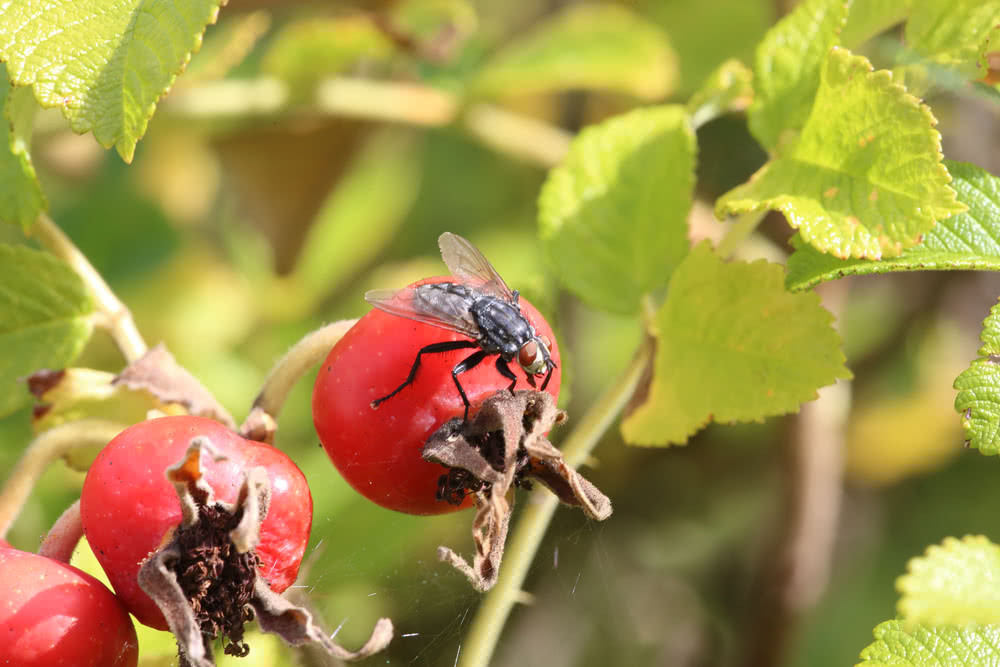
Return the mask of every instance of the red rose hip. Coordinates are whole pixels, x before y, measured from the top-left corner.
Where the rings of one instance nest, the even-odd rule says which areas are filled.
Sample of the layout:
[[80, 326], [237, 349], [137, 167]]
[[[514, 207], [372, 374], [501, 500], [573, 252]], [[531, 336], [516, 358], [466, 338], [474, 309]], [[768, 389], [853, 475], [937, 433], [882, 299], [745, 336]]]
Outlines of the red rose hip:
[[35, 554], [23, 552], [9, 547], [0, 547], [0, 648], [0, 664], [21, 667], [134, 667], [138, 660], [138, 647], [135, 629], [121, 601], [97, 579], [68, 564]]
[[86, 537], [121, 600], [142, 623], [163, 630], [167, 625], [157, 605], [140, 589], [136, 576], [143, 560], [162, 545], [165, 535], [181, 522], [181, 508], [175, 489], [165, 476], [165, 470], [182, 459], [193, 437], [205, 436], [225, 459], [216, 461], [204, 456], [205, 479], [219, 501], [235, 502], [246, 471], [258, 465], [266, 469], [271, 488], [270, 505], [260, 533], [260, 542], [255, 551], [261, 558], [260, 573], [279, 594], [294, 582], [310, 533], [313, 501], [303, 474], [283, 452], [263, 443], [246, 440], [212, 419], [190, 416], [173, 416], [149, 420], [130, 427], [113, 439], [102, 451], [88, 471], [81, 496], [81, 516]]
[[[420, 453], [427, 438], [450, 418], [463, 417], [465, 406], [452, 378], [452, 368], [477, 350], [470, 348], [423, 355], [413, 382], [372, 409], [371, 403], [390, 394], [407, 378], [418, 352], [427, 345], [450, 341], [472, 341], [469, 337], [447, 329], [374, 309], [360, 319], [333, 348], [321, 367], [313, 390], [313, 417], [317, 432], [330, 458], [344, 478], [362, 495], [383, 507], [412, 514], [426, 515], [450, 512], [469, 505], [471, 498], [459, 507], [435, 499], [439, 479], [447, 468], [423, 460]], [[457, 376], [473, 409], [488, 397], [512, 383], [496, 368], [496, 354]], [[544, 390], [557, 399], [561, 381], [560, 354], [551, 328], [534, 307], [523, 298], [518, 300], [521, 311], [539, 337], [552, 345], [548, 351], [555, 366]], [[535, 389], [517, 359], [509, 366], [516, 379], [515, 389]], [[456, 281], [451, 276], [423, 280], [414, 285]]]

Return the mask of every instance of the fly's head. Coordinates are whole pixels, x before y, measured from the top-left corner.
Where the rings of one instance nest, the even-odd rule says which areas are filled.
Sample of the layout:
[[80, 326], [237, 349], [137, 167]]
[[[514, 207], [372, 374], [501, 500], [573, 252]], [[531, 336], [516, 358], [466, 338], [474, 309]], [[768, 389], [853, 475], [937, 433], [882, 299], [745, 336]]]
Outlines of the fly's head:
[[518, 362], [526, 373], [528, 382], [535, 387], [535, 377], [549, 373], [557, 366], [551, 358], [549, 350], [551, 343], [547, 337], [543, 335], [533, 337], [521, 346], [517, 356]]

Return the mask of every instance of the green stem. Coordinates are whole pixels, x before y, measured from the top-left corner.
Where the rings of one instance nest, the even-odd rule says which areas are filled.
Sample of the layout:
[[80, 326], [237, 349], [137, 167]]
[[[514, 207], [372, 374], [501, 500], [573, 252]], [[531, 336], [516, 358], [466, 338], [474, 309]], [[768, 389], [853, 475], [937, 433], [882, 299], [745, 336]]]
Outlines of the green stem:
[[69, 564], [75, 549], [84, 535], [82, 524], [80, 505], [80, 501], [78, 498], [59, 518], [47, 532], [38, 550], [39, 555]]
[[[558, 503], [558, 499], [550, 493], [540, 492], [539, 502], [529, 503], [520, 518], [511, 538], [496, 586], [486, 595], [478, 611], [462, 650], [460, 667], [485, 667], [489, 664], [504, 625], [515, 603], [524, 598], [522, 586]], [[618, 381], [606, 391], [563, 443], [562, 452], [567, 465], [576, 468], [584, 461], [630, 399], [640, 382], [652, 357], [651, 345], [646, 343], [641, 346], [632, 362]]]
[[273, 445], [277, 417], [293, 387], [309, 369], [323, 361], [332, 348], [358, 320], [351, 319], [334, 322], [308, 334], [292, 347], [272, 368], [254, 402], [250, 413], [240, 429], [241, 436]]

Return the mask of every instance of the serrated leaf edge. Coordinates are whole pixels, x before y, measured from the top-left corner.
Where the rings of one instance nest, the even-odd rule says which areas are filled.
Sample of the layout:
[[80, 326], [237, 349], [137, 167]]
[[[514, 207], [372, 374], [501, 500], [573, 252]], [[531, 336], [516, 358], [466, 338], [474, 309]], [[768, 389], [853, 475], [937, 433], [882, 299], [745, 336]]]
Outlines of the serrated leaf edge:
[[[645, 401], [633, 406], [631, 412], [621, 420], [620, 431], [625, 441], [630, 445], [644, 447], [657, 447], [687, 444], [690, 438], [713, 422], [722, 425], [729, 425], [741, 423], [761, 423], [770, 417], [799, 413], [802, 404], [817, 399], [819, 395], [817, 387], [808, 396], [790, 397], [787, 405], [776, 407], [774, 411], [770, 411], [751, 417], [738, 416], [717, 421], [715, 412], [709, 412], [700, 422], [696, 424], [679, 440], [658, 441], [653, 439], [645, 439], [634, 435], [634, 430], [629, 424], [634, 424], [633, 416], [644, 408], [648, 403], [648, 393]], [[802, 296], [787, 291], [784, 287], [784, 267], [761, 258], [750, 262], [738, 262], [748, 268], [757, 265], [763, 265], [766, 272], [760, 279], [760, 283], [773, 283], [773, 288], [791, 297]], [[842, 349], [842, 337], [839, 332], [833, 329], [837, 342], [840, 368], [830, 384], [840, 379], [850, 379], [854, 376], [844, 364], [847, 358]], [[823, 324], [832, 328], [835, 319], [834, 315], [823, 306], [818, 294], [810, 293], [813, 305], [825, 315]], [[656, 345], [651, 363], [651, 373], [656, 374], [656, 355], [660, 342], [660, 334], [654, 325], [650, 330]], [[724, 265], [730, 263], [721, 259], [709, 248], [708, 254]], [[694, 255], [696, 249], [692, 249], [688, 256]], [[647, 386], [652, 387], [652, 375]]]
[[[40, 200], [40, 211], [46, 211], [48, 207], [48, 201], [40, 182], [27, 144], [18, 140], [14, 120], [10, 114], [10, 105], [5, 103], [3, 111], [4, 119], [8, 126], [9, 139], [8, 143], [11, 154], [17, 157], [26, 173], [32, 180]], [[34, 221], [22, 221], [21, 229], [28, 229]], [[11, 83], [6, 99], [8, 101], [16, 88]]]
[[[775, 60], [773, 54], [768, 54], [766, 61], [762, 50], [773, 35], [784, 28], [784, 24], [792, 19], [794, 10], [768, 30], [755, 49], [752, 65], [754, 80], [758, 79], [758, 72], [762, 70], [770, 70], [770, 64]], [[765, 98], [755, 92], [754, 96], [748, 109], [748, 127], [755, 125], [751, 118], [761, 112], [763, 107], [774, 99], [769, 96]], [[840, 0], [835, 3], [837, 9], [843, 14], [838, 26], [834, 28], [835, 40], [839, 42], [839, 37], [848, 20], [850, 0]], [[765, 145], [760, 137], [751, 129], [751, 133], [769, 153], [775, 154], [784, 143], [783, 135], [790, 130], [798, 130], [802, 128], [787, 127], [782, 131], [778, 133], [774, 145]], [[813, 30], [803, 37], [811, 36], [815, 37], [818, 31], [816, 27], [824, 21], [825, 15], [812, 22]], [[820, 58], [817, 72], [821, 77], [824, 58]], [[821, 82], [817, 79], [815, 88], [813, 92], [813, 105], [815, 102], [815, 94]]]
[[[12, 86], [31, 87], [34, 98], [42, 109], [59, 108], [69, 123], [71, 130], [78, 134], [91, 133], [99, 144], [106, 149], [115, 147], [124, 162], [131, 163], [137, 143], [144, 135], [159, 103], [171, 90], [178, 76], [185, 71], [193, 55], [199, 51], [202, 45], [204, 35], [208, 26], [216, 24], [220, 9], [227, 4], [228, 0], [214, 0], [215, 4], [214, 10], [202, 29], [194, 35], [195, 43], [172, 73], [163, 89], [156, 98], [141, 110], [136, 139], [130, 143], [124, 135], [124, 130], [122, 126], [117, 127], [112, 137], [103, 139], [94, 134], [94, 125], [90, 120], [79, 117], [74, 118], [69, 115], [69, 107], [64, 100], [44, 98], [33, 76], [24, 76], [23, 72], [12, 75], [10, 68], [6, 68]], [[128, 116], [127, 110], [123, 109], [122, 117]], [[5, 57], [2, 62], [7, 63], [11, 58]]]
[[[945, 537], [940, 544], [933, 544], [928, 546], [922, 555], [911, 558], [907, 564], [907, 572], [898, 577], [895, 584], [896, 590], [901, 596], [896, 609], [904, 619], [910, 618], [914, 612], [908, 596], [916, 594], [911, 590], [910, 585], [920, 579], [923, 572], [932, 569], [933, 563], [940, 556], [948, 557], [957, 553], [964, 547], [975, 548], [992, 547], [1000, 551], [1000, 547], [993, 543], [985, 535], [965, 535], [960, 539], [953, 536]], [[932, 618], [920, 618], [917, 622], [933, 625], [942, 625], [943, 621]]]
[[[947, 192], [947, 201], [926, 213], [933, 218], [932, 225], [957, 213], [966, 212], [967, 206], [958, 200], [956, 191], [950, 186], [953, 178], [944, 164], [940, 133], [935, 129], [937, 121], [930, 108], [918, 98], [909, 93], [903, 85], [894, 81], [890, 70], [876, 70], [864, 56], [854, 54], [844, 47], [834, 45], [828, 53], [827, 59], [835, 52], [842, 51], [847, 53], [849, 60], [844, 63], [850, 67], [850, 60], [864, 63], [868, 70], [864, 75], [869, 78], [881, 79], [875, 82], [904, 104], [915, 106], [929, 127], [932, 150], [938, 158], [933, 168], [937, 176], [944, 178], [942, 184]], [[784, 194], [750, 203], [748, 198], [727, 200], [728, 192], [716, 202], [715, 216], [722, 221], [727, 215], [768, 210], [780, 211], [792, 227], [800, 230], [800, 236], [810, 245], [824, 253], [843, 259], [853, 258], [879, 260], [884, 257], [898, 257], [904, 250], [921, 243], [923, 232], [914, 238], [891, 242], [884, 234], [878, 238], [865, 226], [869, 236], [877, 241], [881, 250], [870, 257], [863, 250], [844, 256], [829, 252], [833, 247], [833, 243], [817, 243], [815, 238], [809, 238], [803, 232], [801, 223], [795, 223], [795, 215], [790, 215], [791, 197], [799, 197], [804, 195]], [[750, 177], [744, 185], [736, 187], [732, 192], [761, 178], [777, 159], [793, 160], [839, 173], [852, 180], [854, 176], [841, 170], [835, 165], [821, 164], [800, 156], [772, 158]], [[815, 104], [802, 128], [807, 128], [817, 112]], [[902, 196], [910, 197], [901, 193], [893, 193]]]

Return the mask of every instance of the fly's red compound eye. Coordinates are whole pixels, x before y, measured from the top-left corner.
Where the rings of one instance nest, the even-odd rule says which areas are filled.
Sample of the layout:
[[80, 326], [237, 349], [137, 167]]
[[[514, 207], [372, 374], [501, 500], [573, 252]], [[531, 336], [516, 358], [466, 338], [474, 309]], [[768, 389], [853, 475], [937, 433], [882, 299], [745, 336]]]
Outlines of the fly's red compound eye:
[[538, 345], [532, 340], [530, 340], [521, 347], [518, 353], [518, 362], [523, 368], [528, 369], [535, 365], [539, 354]]

